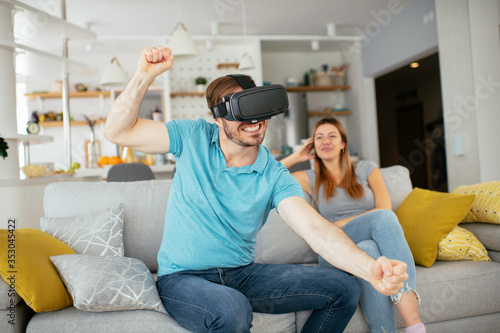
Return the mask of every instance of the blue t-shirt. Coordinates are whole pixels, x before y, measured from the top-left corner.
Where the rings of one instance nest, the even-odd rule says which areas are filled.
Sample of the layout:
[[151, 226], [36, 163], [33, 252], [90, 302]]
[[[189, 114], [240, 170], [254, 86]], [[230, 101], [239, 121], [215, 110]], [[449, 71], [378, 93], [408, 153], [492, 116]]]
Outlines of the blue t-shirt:
[[298, 182], [280, 162], [276, 161], [267, 149], [261, 145], [254, 164], [241, 167], [227, 167], [226, 161], [220, 148], [218, 127], [201, 119], [196, 121], [192, 120], [179, 120], [166, 123], [170, 141], [170, 151], [176, 158], [176, 170], [168, 200], [162, 243], [158, 254], [159, 276], [183, 270], [199, 270], [217, 267], [237, 267], [251, 263], [254, 258], [254, 249], [257, 233], [265, 222], [271, 209], [276, 208], [283, 199], [293, 196], [303, 197], [303, 192]]

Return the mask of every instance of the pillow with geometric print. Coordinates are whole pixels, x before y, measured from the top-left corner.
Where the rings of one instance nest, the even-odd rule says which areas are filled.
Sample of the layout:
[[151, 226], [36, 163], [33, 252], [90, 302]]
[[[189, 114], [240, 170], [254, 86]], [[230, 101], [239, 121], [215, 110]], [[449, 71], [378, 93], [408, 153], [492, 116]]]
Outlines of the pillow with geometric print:
[[458, 226], [453, 229], [442, 239], [438, 245], [438, 251], [437, 260], [450, 261], [462, 260], [483, 261], [491, 261], [491, 260], [486, 249], [475, 235], [471, 232], [461, 227]]
[[492, 181], [466, 186], [460, 186], [454, 189], [451, 193], [458, 194], [475, 194], [476, 197], [469, 212], [462, 221], [462, 223], [473, 222], [479, 222], [500, 224], [500, 181]]
[[42, 217], [40, 221], [41, 230], [46, 232], [65, 243], [69, 246], [78, 254], [98, 256], [124, 256], [123, 232], [124, 216], [124, 205], [121, 203], [115, 206], [93, 214], [70, 217]]

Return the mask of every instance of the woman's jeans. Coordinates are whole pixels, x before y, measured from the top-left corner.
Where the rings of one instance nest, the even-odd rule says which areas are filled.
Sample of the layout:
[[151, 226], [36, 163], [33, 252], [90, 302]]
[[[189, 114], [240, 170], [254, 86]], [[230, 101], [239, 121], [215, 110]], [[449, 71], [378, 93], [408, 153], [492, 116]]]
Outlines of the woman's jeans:
[[[397, 332], [397, 328], [393, 304], [399, 302], [403, 294], [412, 291], [416, 293], [415, 284], [415, 266], [413, 257], [404, 236], [404, 233], [395, 214], [390, 210], [385, 210], [372, 211], [359, 216], [347, 223], [342, 229], [359, 247], [374, 258], [384, 256], [390, 259], [396, 259], [404, 262], [408, 265], [407, 272], [409, 277], [404, 286], [398, 294], [388, 297], [376, 291], [371, 284], [361, 278], [356, 278], [361, 286], [361, 294], [360, 303], [363, 313], [372, 332]], [[327, 263], [323, 258], [319, 257], [319, 264], [323, 267], [334, 267]]]
[[252, 312], [278, 314], [309, 310], [314, 310], [304, 326], [302, 332], [342, 332], [357, 308], [360, 292], [360, 286], [352, 276], [342, 271], [318, 267], [284, 264], [251, 264], [236, 268], [216, 268], [199, 271], [181, 271], [159, 277], [157, 285], [163, 304], [170, 315], [180, 324], [192, 332], [249, 332], [252, 325]]

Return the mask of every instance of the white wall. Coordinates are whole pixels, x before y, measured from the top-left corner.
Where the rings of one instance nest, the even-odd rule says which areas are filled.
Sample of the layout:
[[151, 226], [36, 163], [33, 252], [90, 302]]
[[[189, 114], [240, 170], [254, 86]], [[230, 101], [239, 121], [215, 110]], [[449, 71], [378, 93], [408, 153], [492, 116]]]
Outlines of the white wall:
[[[480, 2], [464, 0], [436, 0], [436, 7], [438, 28], [445, 129], [449, 186], [450, 190], [459, 185], [476, 183], [484, 181], [500, 179], [500, 172], [498, 168], [500, 157], [497, 146], [500, 141], [498, 104], [500, 104], [500, 96], [498, 89], [500, 78], [500, 56], [498, 27], [499, 23], [497, 1], [493, 0], [485, 0]], [[465, 151], [463, 155], [454, 153], [451, 142], [463, 139]]]
[[364, 75], [368, 77], [376, 77], [387, 73], [414, 59], [434, 52], [438, 44], [436, 26], [436, 20], [434, 0], [415, 0], [403, 10], [399, 0], [388, 1], [387, 9], [374, 15], [372, 21], [365, 25], [363, 32], [365, 39], [360, 46], [362, 56]]
[[43, 193], [47, 184], [35, 184], [31, 185], [17, 186], [15, 185], [2, 187], [0, 185], [0, 229], [8, 229], [8, 219], [16, 219], [16, 229], [25, 228], [31, 228], [40, 229], [39, 221], [42, 216], [44, 216], [43, 203]]

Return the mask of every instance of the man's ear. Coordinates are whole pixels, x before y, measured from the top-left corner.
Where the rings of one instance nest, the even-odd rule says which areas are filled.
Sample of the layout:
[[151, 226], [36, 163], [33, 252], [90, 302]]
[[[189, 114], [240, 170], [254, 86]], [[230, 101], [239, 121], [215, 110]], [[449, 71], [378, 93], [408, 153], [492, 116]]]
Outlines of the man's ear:
[[216, 125], [220, 128], [222, 127], [222, 118], [220, 117], [218, 118], [214, 118], [214, 121]]

